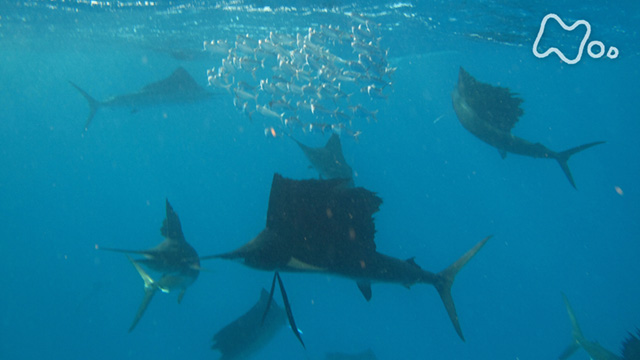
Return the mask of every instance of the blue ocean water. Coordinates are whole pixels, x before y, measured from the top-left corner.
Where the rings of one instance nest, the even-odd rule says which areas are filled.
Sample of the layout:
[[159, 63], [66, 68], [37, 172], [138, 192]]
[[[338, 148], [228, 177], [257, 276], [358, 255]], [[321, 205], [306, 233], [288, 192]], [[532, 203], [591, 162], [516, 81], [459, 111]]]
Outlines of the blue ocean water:
[[[640, 326], [640, 190], [638, 83], [640, 5], [632, 1], [604, 5], [597, 1], [473, 2], [247, 2], [97, 2], [59, 1], [13, 1], [0, 6], [0, 254], [0, 357], [7, 359], [219, 358], [210, 348], [212, 334], [247, 310], [258, 299], [260, 287], [269, 287], [272, 274], [221, 260], [202, 262], [203, 271], [178, 306], [175, 294], [157, 294], [134, 332], [126, 332], [143, 296], [142, 282], [124, 255], [97, 251], [95, 245], [145, 250], [159, 242], [166, 197], [179, 215], [186, 238], [201, 256], [229, 251], [247, 242], [264, 228], [271, 180], [275, 172], [297, 179], [318, 177], [296, 144], [285, 137], [266, 137], [263, 124], [237, 112], [229, 95], [219, 91], [213, 101], [138, 109], [101, 109], [87, 132], [83, 131], [88, 104], [67, 81], [78, 83], [98, 99], [134, 91], [182, 66], [203, 86], [207, 86], [207, 69], [219, 65], [221, 58], [201, 53], [203, 40], [230, 39], [249, 33], [258, 37], [276, 31], [294, 34], [308, 28], [346, 23], [350, 12], [363, 14], [381, 25], [381, 42], [395, 71], [389, 98], [376, 100], [377, 122], [362, 123], [358, 139], [342, 136], [345, 158], [354, 169], [356, 184], [376, 192], [385, 201], [375, 216], [377, 251], [403, 259], [413, 257], [420, 266], [434, 272], [445, 268], [486, 235], [494, 236], [458, 276], [452, 290], [466, 342], [459, 340], [433, 287], [374, 284], [372, 301], [366, 303], [352, 280], [318, 274], [282, 274], [307, 350], [285, 328], [256, 355], [256, 359], [322, 359], [325, 352], [358, 352], [371, 347], [379, 359], [537, 359], [557, 357], [571, 341], [571, 327], [560, 293], [567, 293], [586, 337], [617, 353], [626, 333]], [[464, 130], [450, 104], [460, 65], [481, 81], [509, 88], [523, 98], [524, 114], [512, 133], [559, 151], [600, 139], [607, 143], [575, 155], [569, 162], [578, 189], [574, 191], [555, 162], [509, 154], [503, 161], [497, 151]], [[538, 59], [531, 50], [544, 15], [555, 12], [569, 24], [584, 18], [592, 24], [591, 39], [620, 50], [617, 58], [583, 56], [575, 66], [564, 63], [554, 54]], [[576, 39], [555, 24], [540, 45], [564, 47], [569, 55], [577, 53]], [[329, 136], [313, 132], [299, 140], [320, 147]], [[573, 359], [588, 359], [582, 350]]]

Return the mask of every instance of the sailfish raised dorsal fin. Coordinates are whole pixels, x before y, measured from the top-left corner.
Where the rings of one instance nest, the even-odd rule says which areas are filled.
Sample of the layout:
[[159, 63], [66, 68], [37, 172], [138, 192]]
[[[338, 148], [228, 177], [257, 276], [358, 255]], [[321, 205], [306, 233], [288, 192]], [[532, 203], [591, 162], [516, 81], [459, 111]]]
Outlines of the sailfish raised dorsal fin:
[[163, 237], [178, 241], [185, 241], [185, 239], [181, 228], [181, 224], [178, 216], [173, 209], [171, 205], [166, 198], [166, 217], [163, 222], [161, 233]]
[[459, 74], [458, 89], [462, 94], [469, 106], [475, 111], [479, 118], [496, 128], [509, 133], [524, 112], [520, 106], [524, 99], [517, 97], [517, 93], [512, 93], [509, 88], [504, 87], [494, 86], [478, 81], [460, 66]]
[[161, 94], [170, 93], [180, 93], [197, 94], [205, 91], [183, 67], [178, 67], [169, 77], [146, 85], [142, 88], [140, 92], [150, 94], [163, 93]]

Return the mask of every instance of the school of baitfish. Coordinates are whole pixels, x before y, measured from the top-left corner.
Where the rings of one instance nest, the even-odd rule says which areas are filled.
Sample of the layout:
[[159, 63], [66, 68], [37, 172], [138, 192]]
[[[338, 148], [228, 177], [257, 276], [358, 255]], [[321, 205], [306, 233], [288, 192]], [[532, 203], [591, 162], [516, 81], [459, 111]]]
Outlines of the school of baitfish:
[[380, 47], [379, 25], [357, 14], [349, 14], [352, 28], [348, 31], [330, 25], [307, 29], [305, 34], [290, 34], [271, 32], [267, 38], [257, 39], [247, 35], [239, 35], [233, 44], [225, 40], [214, 40], [204, 43], [204, 50], [222, 57], [220, 66], [207, 71], [209, 85], [226, 91], [232, 96], [235, 107], [252, 121], [259, 116], [265, 127], [265, 135], [278, 136], [298, 129], [305, 133], [332, 131], [358, 137], [357, 123], [361, 121], [376, 121], [377, 110], [371, 109], [376, 100], [385, 99], [392, 90], [392, 75], [396, 69], [388, 65], [387, 52]]

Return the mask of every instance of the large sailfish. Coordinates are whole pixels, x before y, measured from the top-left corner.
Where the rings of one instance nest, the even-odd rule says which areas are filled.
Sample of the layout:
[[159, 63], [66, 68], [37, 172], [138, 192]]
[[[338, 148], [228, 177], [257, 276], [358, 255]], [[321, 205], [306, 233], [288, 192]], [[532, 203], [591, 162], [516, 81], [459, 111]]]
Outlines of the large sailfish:
[[[277, 272], [318, 272], [337, 275], [355, 280], [359, 289], [367, 300], [372, 299], [371, 284], [377, 282], [395, 283], [408, 287], [417, 284], [430, 284], [436, 288], [458, 335], [464, 340], [451, 293], [451, 288], [455, 277], [459, 271], [486, 243], [488, 237], [480, 241], [458, 260], [441, 272], [435, 273], [422, 269], [413, 259], [403, 260], [377, 252], [374, 237], [375, 230], [373, 214], [377, 212], [382, 201], [376, 194], [361, 187], [348, 187], [349, 179], [307, 180], [291, 180], [275, 174], [273, 179], [269, 201], [266, 226], [255, 238], [232, 252], [200, 258], [219, 258], [240, 260], [243, 264], [256, 269], [276, 272], [276, 277], [283, 291], [282, 282]], [[294, 332], [301, 342], [284, 291], [283, 300]]]
[[328, 179], [350, 179], [353, 184], [353, 169], [347, 164], [342, 151], [342, 147], [338, 133], [333, 133], [324, 147], [310, 147], [300, 142], [292, 137], [312, 165], [319, 173], [321, 178]]
[[114, 96], [102, 101], [96, 99], [76, 84], [70, 81], [68, 82], [87, 100], [89, 107], [89, 114], [85, 123], [85, 131], [87, 130], [98, 109], [105, 107], [125, 107], [135, 111], [143, 107], [174, 103], [193, 103], [211, 98], [213, 95], [198, 84], [184, 68], [178, 67], [169, 77], [146, 85], [137, 92]]
[[520, 105], [523, 101], [507, 88], [494, 86], [478, 81], [461, 67], [459, 71], [458, 83], [452, 94], [453, 106], [459, 120], [465, 129], [484, 142], [498, 149], [501, 156], [505, 159], [507, 152], [537, 158], [556, 159], [570, 183], [575, 188], [576, 186], [567, 163], [570, 157], [575, 154], [596, 145], [604, 143], [603, 141], [592, 142], [560, 152], [553, 151], [540, 143], [533, 143], [511, 134], [512, 129], [523, 113]]
[[[130, 327], [129, 332], [133, 330], [141, 319], [153, 297], [158, 290], [166, 293], [179, 290], [178, 301], [180, 303], [188, 286], [194, 283], [198, 276], [200, 271], [199, 257], [195, 249], [186, 241], [181, 228], [180, 221], [167, 199], [166, 204], [166, 216], [161, 229], [161, 233], [165, 240], [153, 248], [146, 250], [129, 250], [100, 247], [96, 246], [97, 249], [131, 254], [139, 254], [144, 258], [135, 260], [127, 256], [136, 269], [143, 280], [145, 295], [142, 302]], [[148, 274], [142, 265], [160, 274], [159, 280]]]

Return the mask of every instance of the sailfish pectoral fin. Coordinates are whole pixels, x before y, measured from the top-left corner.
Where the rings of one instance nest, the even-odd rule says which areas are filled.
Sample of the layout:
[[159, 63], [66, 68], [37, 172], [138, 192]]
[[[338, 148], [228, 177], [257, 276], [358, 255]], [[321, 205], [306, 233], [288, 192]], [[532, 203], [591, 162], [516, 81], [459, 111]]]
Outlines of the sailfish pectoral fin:
[[277, 278], [283, 300], [283, 303], [285, 308], [289, 323], [294, 334], [304, 348], [307, 349], [301, 337], [300, 331], [299, 331], [297, 326], [296, 326], [294, 318], [292, 313], [290, 304], [282, 281], [280, 277], [278, 272], [276, 270], [275, 275], [276, 279]]
[[471, 249], [463, 255], [454, 263], [436, 275], [436, 280], [434, 285], [438, 292], [453, 325], [457, 333], [462, 340], [465, 341], [458, 319], [458, 317], [451, 293], [451, 288], [456, 275], [462, 268], [485, 244], [491, 237], [490, 235], [479, 242]]
[[261, 326], [264, 322], [270, 307], [272, 301], [275, 288], [276, 279], [280, 288], [284, 306], [290, 326], [296, 337], [302, 345], [304, 349], [307, 349], [301, 337], [300, 331], [297, 327], [292, 313], [290, 304], [282, 281], [279, 275], [278, 271], [274, 272], [274, 276], [271, 287], [268, 301], [262, 319]]
[[261, 320], [261, 326], [263, 325], [267, 315], [270, 308], [271, 303], [273, 299], [274, 290], [275, 290], [276, 279], [276, 275], [274, 273], [274, 276], [270, 290], [269, 296], [267, 302], [267, 304], [265, 308], [265, 311]]
[[357, 285], [359, 289], [367, 301], [369, 301], [372, 297], [371, 283], [368, 281], [357, 281]]

